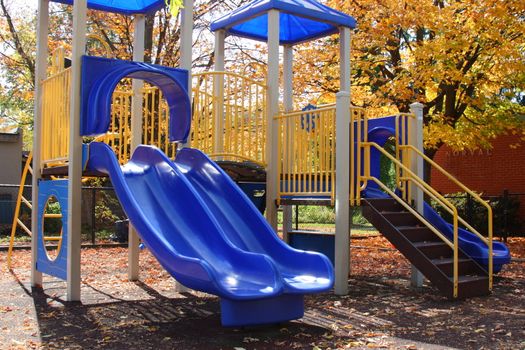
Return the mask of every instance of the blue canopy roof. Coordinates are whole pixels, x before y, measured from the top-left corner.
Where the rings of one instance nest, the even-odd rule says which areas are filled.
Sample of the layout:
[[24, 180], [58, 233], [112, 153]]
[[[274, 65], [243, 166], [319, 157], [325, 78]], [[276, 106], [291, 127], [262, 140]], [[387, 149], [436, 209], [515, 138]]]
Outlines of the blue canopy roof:
[[[146, 14], [157, 10], [165, 6], [165, 0], [88, 0], [88, 8], [91, 9], [128, 15], [141, 14]], [[50, 0], [52, 1], [72, 5], [74, 1], [72, 0]]]
[[338, 32], [338, 27], [343, 27], [355, 28], [356, 22], [354, 18], [313, 0], [256, 0], [216, 20], [211, 25], [211, 30], [215, 31], [223, 29], [234, 35], [260, 41], [267, 41], [268, 35], [268, 11], [274, 9], [280, 10], [280, 45], [291, 45], [330, 35]]

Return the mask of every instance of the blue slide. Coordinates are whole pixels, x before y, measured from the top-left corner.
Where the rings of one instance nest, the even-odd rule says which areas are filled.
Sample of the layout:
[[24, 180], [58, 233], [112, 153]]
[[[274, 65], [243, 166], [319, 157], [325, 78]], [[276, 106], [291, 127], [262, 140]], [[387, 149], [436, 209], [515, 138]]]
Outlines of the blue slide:
[[327, 291], [332, 287], [334, 278], [332, 264], [324, 255], [296, 250], [282, 242], [250, 200], [224, 172], [202, 152], [194, 149], [184, 149], [179, 152], [175, 161], [171, 161], [167, 156], [155, 147], [139, 146], [127, 164], [121, 167], [110, 146], [95, 142], [90, 145], [89, 169], [109, 175], [124, 210], [146, 245], [164, 268], [181, 283], [190, 288], [219, 296], [221, 300], [221, 314], [223, 326], [241, 326], [282, 322], [302, 317], [304, 312], [304, 294]]

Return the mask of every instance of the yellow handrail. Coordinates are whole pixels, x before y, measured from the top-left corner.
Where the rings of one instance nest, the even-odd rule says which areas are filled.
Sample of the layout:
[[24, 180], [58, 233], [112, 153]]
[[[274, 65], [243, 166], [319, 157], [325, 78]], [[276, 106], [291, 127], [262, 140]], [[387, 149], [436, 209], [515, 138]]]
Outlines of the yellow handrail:
[[16, 232], [17, 226], [21, 226], [28, 235], [31, 236], [31, 232], [23, 222], [19, 218], [20, 211], [22, 202], [23, 203], [30, 208], [32, 208], [31, 204], [28, 200], [24, 198], [23, 193], [26, 180], [28, 173], [32, 173], [31, 164], [33, 156], [31, 151], [27, 159], [23, 170], [19, 188], [15, 210], [12, 225], [8, 251], [7, 258], [7, 264], [9, 269], [11, 269], [11, 259], [13, 251]]
[[[106, 51], [106, 57], [108, 58], [112, 58], [114, 57], [113, 52], [110, 47], [106, 40], [99, 35], [92, 33], [90, 33], [86, 35], [87, 40], [88, 39], [92, 39], [97, 41], [103, 46], [105, 51]], [[86, 52], [87, 50], [87, 42], [86, 44]]]
[[490, 290], [492, 290], [493, 284], [493, 210], [491, 206], [476, 193], [462, 183], [438, 164], [418, 149], [412, 145], [399, 146], [402, 149], [406, 149], [416, 153], [442, 174], [467, 193], [483, 206], [487, 209], [488, 223], [488, 238], [486, 238], [470, 225], [466, 222], [462, 222], [471, 232], [475, 234], [488, 246], [489, 252], [489, 276]]
[[[376, 149], [404, 171], [411, 176], [403, 179], [403, 180], [410, 181], [424, 192], [435, 200], [449, 212], [453, 215], [453, 247], [453, 268], [454, 297], [458, 297], [459, 277], [459, 267], [458, 260], [459, 256], [458, 237], [458, 227], [459, 217], [457, 208], [428, 184], [421, 179], [397, 159], [376, 143], [372, 142], [364, 142], [360, 145], [365, 149], [368, 155], [372, 146]], [[370, 175], [370, 156], [365, 156], [365, 175], [360, 177], [366, 184], [366, 181], [371, 180], [379, 184], [380, 181]], [[437, 235], [441, 239], [446, 243], [448, 239], [431, 225], [422, 215], [416, 215], [419, 219]], [[394, 191], [387, 190], [390, 195]], [[379, 185], [384, 189], [385, 186]]]

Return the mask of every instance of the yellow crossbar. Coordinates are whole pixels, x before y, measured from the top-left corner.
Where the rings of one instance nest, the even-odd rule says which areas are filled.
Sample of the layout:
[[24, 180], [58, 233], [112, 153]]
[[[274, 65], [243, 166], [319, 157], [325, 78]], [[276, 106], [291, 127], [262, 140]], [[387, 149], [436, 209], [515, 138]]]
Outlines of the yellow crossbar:
[[30, 152], [26, 161], [22, 175], [20, 183], [14, 215], [13, 220], [10, 239], [9, 243], [9, 247], [7, 256], [7, 260], [8, 268], [11, 269], [11, 260], [14, 244], [17, 226], [20, 226], [31, 237], [31, 231], [19, 218], [20, 211], [22, 202], [32, 209], [32, 204], [23, 197], [23, 193], [27, 175], [30, 171], [32, 173], [31, 163], [33, 158], [32, 152]]

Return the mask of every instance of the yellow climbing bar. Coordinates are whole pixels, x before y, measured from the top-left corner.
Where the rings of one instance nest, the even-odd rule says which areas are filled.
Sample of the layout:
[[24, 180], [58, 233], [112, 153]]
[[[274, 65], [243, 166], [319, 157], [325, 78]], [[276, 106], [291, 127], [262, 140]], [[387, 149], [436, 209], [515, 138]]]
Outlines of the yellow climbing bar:
[[406, 200], [402, 200], [406, 205], [403, 204], [404, 207], [417, 217], [442, 240], [453, 249], [453, 277], [454, 289], [453, 293], [454, 297], [458, 297], [459, 279], [459, 256], [458, 229], [459, 217], [457, 208], [453, 204], [440, 194], [422, 179], [420, 178], [401, 162], [393, 156], [387, 152], [384, 148], [373, 142], [363, 142], [361, 145], [365, 151], [364, 166], [364, 175], [359, 176], [361, 181], [366, 184], [368, 180], [374, 181], [384, 190], [392, 196], [393, 192], [386, 187], [379, 179], [371, 176], [370, 167], [370, 149], [373, 147], [397, 166], [407, 175], [400, 180], [409, 182], [419, 188], [426, 194], [432, 198], [441, 206], [453, 216], [453, 241], [451, 242], [441, 233], [436, 229], [419, 213], [413, 209], [408, 209], [409, 206]]
[[11, 267], [11, 259], [13, 250], [17, 227], [21, 227], [30, 237], [31, 235], [31, 231], [19, 218], [21, 206], [23, 204], [27, 205], [32, 210], [32, 205], [23, 195], [24, 188], [27, 176], [28, 173], [32, 173], [31, 163], [33, 158], [32, 152], [30, 152], [27, 159], [23, 170], [19, 189], [14, 213], [12, 226], [7, 257], [7, 262], [9, 270]]
[[424, 159], [428, 163], [465, 192], [467, 193], [479, 203], [487, 209], [487, 219], [488, 237], [485, 237], [469, 224], [460, 218], [460, 222], [471, 232], [477, 236], [488, 246], [489, 254], [488, 267], [489, 281], [490, 285], [488, 289], [492, 290], [493, 284], [493, 210], [489, 203], [481, 198], [479, 195], [467, 187], [434, 161], [412, 145], [404, 145], [400, 147], [401, 149], [416, 153], [420, 157]]

